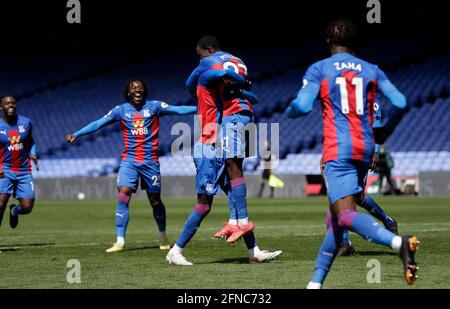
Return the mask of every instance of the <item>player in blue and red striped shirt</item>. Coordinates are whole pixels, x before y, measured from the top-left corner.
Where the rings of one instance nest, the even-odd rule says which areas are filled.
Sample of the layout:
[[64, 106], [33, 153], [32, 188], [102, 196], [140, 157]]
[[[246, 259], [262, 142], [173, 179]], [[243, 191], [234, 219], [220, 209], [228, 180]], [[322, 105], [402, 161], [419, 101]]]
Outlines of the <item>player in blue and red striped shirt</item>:
[[[383, 223], [386, 228], [397, 235], [398, 233], [397, 221], [389, 216], [371, 197], [370, 195], [366, 195], [362, 191], [360, 198], [357, 199], [356, 202], [359, 206], [365, 209], [372, 215]], [[353, 256], [356, 252], [350, 241], [348, 229], [343, 232], [343, 240], [341, 245], [338, 249], [337, 256]], [[373, 128], [377, 129], [382, 127], [382, 119], [381, 108], [377, 102], [374, 102], [374, 117]], [[370, 171], [374, 171], [376, 167], [379, 144], [375, 144], [375, 148], [370, 167]], [[323, 174], [324, 164], [322, 159], [320, 165], [322, 176]], [[366, 182], [365, 180], [361, 187], [364, 189], [366, 186]], [[331, 216], [331, 212], [327, 212], [327, 217]]]
[[120, 122], [124, 145], [121, 162], [117, 179], [118, 197], [118, 202], [116, 214], [116, 232], [117, 240], [115, 244], [105, 252], [117, 252], [123, 250], [129, 214], [128, 207], [132, 193], [136, 192], [139, 180], [141, 181], [141, 189], [146, 190], [149, 201], [153, 209], [153, 214], [159, 229], [160, 245], [160, 250], [169, 250], [170, 246], [166, 233], [166, 210], [160, 196], [161, 186], [160, 171], [158, 155], [159, 127], [159, 117], [165, 115], [183, 115], [194, 114], [198, 109], [194, 106], [172, 106], [158, 100], [147, 100], [148, 89], [144, 81], [140, 79], [134, 79], [126, 84], [124, 91], [124, 98], [126, 102], [113, 108], [109, 113], [102, 118], [93, 122], [75, 133], [66, 136], [66, 142], [73, 143], [78, 137], [92, 133], [103, 127], [116, 122]]
[[[315, 273], [307, 288], [320, 288], [323, 283], [341, 243], [344, 230], [348, 229], [361, 235], [366, 239], [391, 248], [399, 254], [403, 262], [405, 279], [408, 284], [414, 284], [417, 267], [414, 256], [418, 241], [415, 236], [400, 237], [378, 224], [371, 216], [356, 212], [356, 205], [364, 196], [364, 185], [374, 152], [374, 136], [373, 132], [374, 104], [377, 90], [381, 91], [392, 103], [395, 114], [400, 114], [407, 106], [405, 97], [401, 94], [378, 67], [354, 56], [351, 48], [356, 32], [355, 26], [347, 20], [340, 20], [330, 23], [327, 27], [326, 33], [332, 56], [310, 66], [307, 71], [303, 80], [303, 86], [298, 95], [286, 111], [287, 115], [292, 118], [308, 114], [312, 109], [314, 101], [318, 95], [322, 101], [324, 142], [323, 149], [324, 172], [330, 203], [330, 214], [327, 218], [327, 233], [317, 256]], [[385, 137], [391, 133], [400, 118], [392, 115], [386, 124]]]
[[39, 170], [39, 166], [36, 154], [36, 148], [32, 134], [32, 124], [30, 119], [17, 114], [16, 109], [16, 99], [12, 96], [8, 95], [1, 98], [1, 107], [3, 111], [3, 117], [0, 123], [0, 226], [2, 221], [4, 212], [9, 199], [11, 195], [19, 201], [19, 205], [10, 204], [10, 224], [11, 228], [15, 228], [18, 223], [19, 215], [24, 215], [30, 213], [34, 207], [35, 196], [30, 159], [34, 162], [37, 170]]

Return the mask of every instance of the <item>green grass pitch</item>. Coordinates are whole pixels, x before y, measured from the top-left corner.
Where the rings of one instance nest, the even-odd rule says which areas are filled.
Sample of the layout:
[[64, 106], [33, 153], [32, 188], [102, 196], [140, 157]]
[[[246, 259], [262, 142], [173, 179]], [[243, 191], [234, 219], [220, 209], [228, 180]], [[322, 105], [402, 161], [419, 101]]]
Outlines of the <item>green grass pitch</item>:
[[[283, 250], [283, 256], [271, 263], [250, 265], [243, 240], [229, 246], [225, 241], [211, 239], [227, 218], [228, 210], [225, 199], [217, 199], [212, 210], [184, 252], [186, 257], [195, 264], [191, 267], [179, 267], [166, 264], [165, 253], [159, 250], [155, 223], [147, 201], [132, 200], [125, 252], [106, 254], [104, 250], [115, 241], [115, 201], [38, 201], [32, 214], [20, 218], [19, 226], [14, 230], [9, 228], [7, 211], [0, 230], [0, 288], [275, 288], [304, 288], [312, 276], [316, 254], [324, 234], [324, 219], [327, 202], [326, 198], [306, 198], [302, 199], [249, 199], [249, 211], [254, 222], [257, 241], [261, 249]], [[399, 221], [400, 234], [416, 234], [422, 242], [416, 256], [420, 268], [419, 277], [413, 288], [450, 288], [450, 198], [378, 197], [379, 204]], [[358, 254], [354, 257], [337, 257], [323, 288], [409, 288], [403, 280], [401, 262], [389, 249], [365, 241], [356, 234], [350, 235]], [[165, 199], [168, 218], [168, 233], [173, 244], [194, 205], [194, 199]], [[68, 259], [78, 259], [81, 266], [81, 283], [69, 284], [66, 280]], [[367, 283], [368, 265], [370, 259], [378, 259], [381, 266], [381, 283]]]

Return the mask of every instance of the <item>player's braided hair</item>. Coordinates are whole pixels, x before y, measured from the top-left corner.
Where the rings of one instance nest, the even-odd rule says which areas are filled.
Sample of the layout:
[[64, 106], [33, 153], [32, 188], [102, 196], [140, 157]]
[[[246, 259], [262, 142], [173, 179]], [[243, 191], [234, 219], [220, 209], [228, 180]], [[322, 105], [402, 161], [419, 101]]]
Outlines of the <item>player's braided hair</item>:
[[218, 41], [215, 37], [208, 35], [204, 35], [199, 41], [197, 45], [200, 49], [205, 50], [209, 49], [213, 49], [217, 51], [220, 50], [220, 46]]
[[348, 20], [343, 19], [339, 20], [333, 21], [328, 24], [326, 28], [326, 38], [329, 45], [335, 45], [342, 46], [350, 48], [353, 46], [357, 34], [356, 27], [353, 23]]
[[128, 94], [129, 90], [129, 89], [134, 82], [138, 82], [142, 84], [144, 89], [144, 91], [143, 95], [144, 101], [147, 99], [148, 95], [148, 88], [144, 80], [140, 78], [134, 78], [127, 82], [124, 88], [123, 93], [124, 100], [127, 102], [130, 102], [131, 100]]

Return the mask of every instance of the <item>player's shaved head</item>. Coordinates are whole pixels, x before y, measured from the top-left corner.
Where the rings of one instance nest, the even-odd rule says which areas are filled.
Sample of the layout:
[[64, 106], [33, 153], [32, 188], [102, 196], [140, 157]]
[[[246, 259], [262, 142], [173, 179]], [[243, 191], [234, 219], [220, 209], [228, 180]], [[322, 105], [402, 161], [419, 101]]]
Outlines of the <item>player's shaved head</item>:
[[5, 95], [1, 97], [0, 110], [3, 110], [4, 115], [4, 119], [6, 119], [9, 117], [16, 116], [16, 99], [11, 95]]
[[8, 99], [9, 98], [11, 98], [14, 102], [15, 100], [14, 96], [10, 95], [4, 95], [1, 97], [1, 101], [0, 102], [2, 103]]
[[220, 50], [220, 46], [218, 41], [215, 37], [208, 35], [204, 35], [199, 41], [197, 45], [197, 47], [203, 50], [213, 50], [218, 51]]
[[340, 20], [333, 21], [328, 24], [326, 28], [326, 37], [327, 43], [331, 46], [340, 46], [350, 48], [352, 48], [357, 34], [356, 27], [353, 23], [348, 20], [344, 19]]

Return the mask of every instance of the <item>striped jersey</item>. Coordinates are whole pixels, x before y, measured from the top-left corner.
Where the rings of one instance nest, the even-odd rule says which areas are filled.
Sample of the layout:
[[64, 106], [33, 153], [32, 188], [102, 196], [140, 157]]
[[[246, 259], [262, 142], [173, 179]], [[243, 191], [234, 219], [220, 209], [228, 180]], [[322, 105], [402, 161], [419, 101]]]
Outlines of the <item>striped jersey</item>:
[[[198, 112], [201, 123], [202, 135], [202, 143], [215, 143], [216, 137], [216, 131], [213, 129], [220, 125], [222, 117], [238, 113], [242, 111], [252, 111], [251, 103], [247, 99], [235, 98], [226, 101], [223, 97], [224, 88], [228, 83], [225, 81], [221, 81], [213, 86], [208, 86], [199, 80], [196, 93], [198, 100]], [[228, 53], [219, 51], [211, 55], [202, 59], [197, 67], [191, 75], [195, 75], [198, 77], [207, 70], [219, 70], [232, 68], [235, 72], [242, 76], [247, 76], [247, 68], [242, 60]]]
[[124, 146], [123, 145], [122, 160], [136, 163], [151, 162], [158, 162], [159, 122], [159, 116], [164, 114], [169, 105], [163, 102], [155, 100], [151, 100], [142, 105], [138, 110], [131, 103], [125, 103], [117, 106], [110, 111], [105, 117], [112, 122], [120, 122]]
[[34, 143], [32, 135], [32, 124], [29, 118], [18, 115], [17, 123], [12, 125], [6, 123], [4, 119], [0, 119], [0, 169], [17, 173], [31, 173], [30, 151]]
[[341, 159], [349, 159], [370, 162], [374, 149], [374, 142], [372, 129], [374, 122], [374, 104], [378, 85], [387, 80], [386, 74], [375, 65], [360, 59], [349, 53], [339, 53], [315, 63], [308, 68], [303, 80], [303, 90], [307, 92], [309, 87], [313, 88], [320, 87], [319, 95], [322, 103], [323, 126], [323, 162]]

